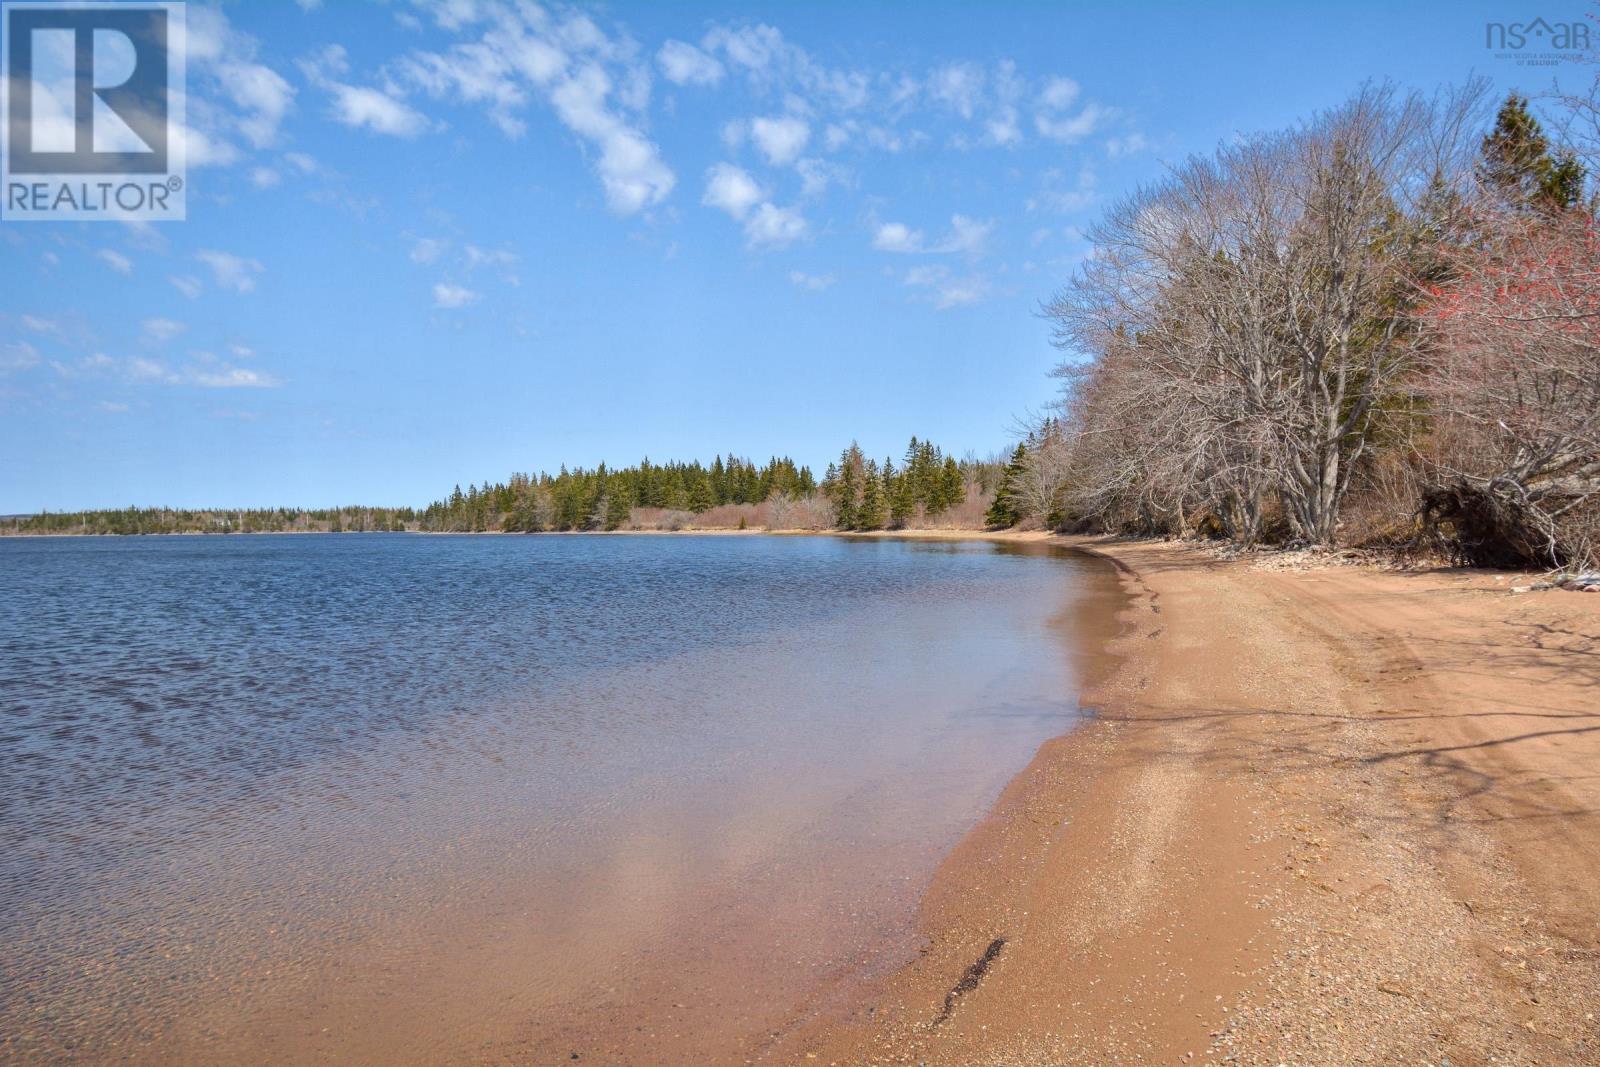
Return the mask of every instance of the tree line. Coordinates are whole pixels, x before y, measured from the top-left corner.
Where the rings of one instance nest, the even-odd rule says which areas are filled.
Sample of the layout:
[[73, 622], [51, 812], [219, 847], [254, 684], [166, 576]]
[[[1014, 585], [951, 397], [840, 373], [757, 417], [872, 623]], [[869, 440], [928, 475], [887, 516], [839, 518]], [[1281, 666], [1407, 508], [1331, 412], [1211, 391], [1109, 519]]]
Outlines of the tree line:
[[830, 464], [822, 488], [833, 509], [835, 526], [849, 530], [870, 530], [905, 527], [915, 522], [937, 518], [966, 501], [970, 473], [981, 483], [983, 474], [971, 460], [966, 470], [954, 457], [944, 455], [937, 445], [912, 437], [897, 470], [891, 457], [885, 457], [881, 465], [866, 456], [856, 442], [844, 449], [838, 462]]
[[1548, 134], [1522, 96], [1491, 107], [1482, 81], [1428, 95], [1378, 84], [1290, 129], [1237, 140], [1188, 160], [1113, 206], [1089, 233], [1094, 251], [1044, 309], [1068, 358], [1057, 368], [1063, 396], [1013, 452], [989, 518], [998, 525], [1024, 520], [1146, 534], [1211, 535], [1239, 542], [1436, 544], [1469, 562], [1591, 566], [1600, 547], [1600, 253], [1589, 181], [1600, 140], [1600, 94], [1550, 102], [1563, 137]]
[[633, 467], [609, 468], [603, 463], [592, 469], [561, 467], [556, 475], [513, 473], [507, 482], [455, 488], [448, 497], [427, 506], [420, 514], [420, 528], [429, 531], [479, 532], [484, 531], [524, 532], [614, 530], [626, 525], [634, 508], [654, 508], [698, 514], [726, 504], [758, 504], [776, 495], [796, 499], [814, 494], [818, 485], [810, 469], [786, 457], [773, 457], [763, 466], [730, 454], [716, 457], [708, 467], [699, 462], [655, 464], [646, 458]]
[[135, 507], [67, 512], [46, 512], [0, 519], [0, 534], [60, 534], [119, 535], [207, 533], [385, 532], [416, 529], [418, 516], [413, 508], [379, 508], [355, 506], [329, 509], [272, 508], [262, 509], [180, 509], [149, 507]]
[[[656, 464], [647, 459], [632, 467], [561, 468], [557, 474], [513, 474], [506, 482], [455, 488], [450, 495], [418, 512], [418, 529], [442, 532], [612, 531], [632, 525], [636, 509], [653, 509], [673, 515], [699, 516], [715, 508], [761, 508], [760, 523], [782, 529], [802, 512], [823, 515], [822, 524], [848, 530], [898, 528], [946, 515], [968, 498], [969, 487], [982, 494], [998, 484], [998, 466], [971, 458], [959, 462], [931, 442], [913, 437], [898, 468], [887, 457], [880, 466], [852, 442], [818, 482], [810, 468], [785, 457], [773, 457], [762, 465], [732, 454], [716, 457], [709, 466], [700, 462]], [[737, 520], [749, 524], [756, 512], [748, 509]]]
[[147, 507], [47, 513], [0, 518], [0, 534], [133, 534], [339, 532], [521, 532], [610, 531], [626, 528], [688, 529], [699, 519], [714, 527], [865, 530], [908, 527], [927, 522], [978, 525], [959, 509], [970, 500], [986, 507], [1001, 478], [1003, 464], [970, 456], [957, 460], [930, 441], [912, 438], [899, 464], [869, 460], [855, 442], [844, 450], [819, 483], [811, 469], [784, 455], [761, 463], [729, 453], [710, 462], [653, 462], [647, 458], [630, 467], [560, 468], [557, 473], [513, 473], [506, 481], [456, 486], [448, 495], [420, 509], [367, 507], [320, 509], [182, 509]]

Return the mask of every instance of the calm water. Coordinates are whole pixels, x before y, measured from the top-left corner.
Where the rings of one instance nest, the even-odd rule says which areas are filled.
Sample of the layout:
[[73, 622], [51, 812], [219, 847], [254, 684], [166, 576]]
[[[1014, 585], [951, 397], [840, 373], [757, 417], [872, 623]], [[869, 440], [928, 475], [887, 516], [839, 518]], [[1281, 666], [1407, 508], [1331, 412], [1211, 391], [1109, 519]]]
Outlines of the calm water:
[[647, 1062], [691, 1046], [712, 1062], [915, 950], [914, 903], [942, 853], [980, 818], [1006, 780], [1076, 716], [1069, 642], [1075, 599], [1097, 575], [1086, 561], [985, 544], [758, 537], [365, 537], [0, 539], [0, 1059], [97, 1062], [566, 1061], [574, 1050], [612, 1062]]

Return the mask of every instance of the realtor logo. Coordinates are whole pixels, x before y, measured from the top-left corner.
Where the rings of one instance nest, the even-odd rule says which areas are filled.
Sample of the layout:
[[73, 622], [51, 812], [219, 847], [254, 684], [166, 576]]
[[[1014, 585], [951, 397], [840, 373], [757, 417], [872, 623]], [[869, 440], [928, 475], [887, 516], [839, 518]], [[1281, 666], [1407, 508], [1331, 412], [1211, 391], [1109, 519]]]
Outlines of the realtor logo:
[[0, 141], [0, 217], [7, 221], [156, 221], [183, 220], [186, 210], [184, 122], [184, 4], [180, 2], [115, 2], [67, 0], [60, 2], [5, 2], [0, 8], [0, 108], [5, 126]]

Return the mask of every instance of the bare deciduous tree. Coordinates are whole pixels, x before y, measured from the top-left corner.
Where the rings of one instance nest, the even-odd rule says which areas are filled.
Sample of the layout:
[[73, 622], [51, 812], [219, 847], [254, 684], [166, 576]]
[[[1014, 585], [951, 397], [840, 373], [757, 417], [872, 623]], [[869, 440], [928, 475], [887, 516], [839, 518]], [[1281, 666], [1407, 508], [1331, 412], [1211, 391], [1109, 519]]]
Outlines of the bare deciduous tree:
[[1295, 130], [1223, 146], [1211, 158], [1193, 159], [1118, 205], [1091, 233], [1095, 252], [1045, 311], [1057, 324], [1057, 342], [1094, 359], [1060, 369], [1069, 385], [1061, 449], [1065, 495], [1080, 512], [1123, 526], [1186, 532], [1197, 518], [1246, 543], [1260, 536], [1268, 507], [1275, 504], [1296, 535], [1315, 544], [1332, 542], [1351, 477], [1384, 425], [1424, 341], [1410, 312], [1412, 266], [1436, 238], [1425, 223], [1432, 206], [1471, 171], [1470, 117], [1480, 109], [1484, 86], [1478, 83], [1435, 98], [1374, 86]]
[[1434, 461], [1442, 477], [1426, 503], [1435, 516], [1453, 522], [1465, 553], [1481, 562], [1535, 562], [1552, 566], [1596, 563], [1600, 542], [1600, 240], [1592, 213], [1581, 208], [1550, 215], [1504, 209], [1474, 218], [1473, 241], [1450, 250], [1451, 280], [1435, 289], [1426, 315], [1439, 349], [1422, 380], [1439, 422]]

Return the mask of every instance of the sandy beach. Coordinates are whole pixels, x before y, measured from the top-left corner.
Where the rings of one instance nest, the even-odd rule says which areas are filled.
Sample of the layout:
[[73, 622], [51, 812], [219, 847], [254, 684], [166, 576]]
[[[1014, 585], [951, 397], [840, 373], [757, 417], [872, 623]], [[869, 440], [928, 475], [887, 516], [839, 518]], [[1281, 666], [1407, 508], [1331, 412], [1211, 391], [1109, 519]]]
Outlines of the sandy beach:
[[1600, 859], [1600, 597], [1564, 592], [1511, 593], [1527, 576], [1465, 571], [1393, 572], [1353, 565], [1282, 566], [1272, 559], [1222, 561], [1183, 546], [1067, 539], [1118, 564], [1127, 601], [1101, 655], [1084, 645], [1094, 721], [1046, 746], [942, 867], [921, 908], [926, 950], [846, 1016], [796, 1023], [763, 1052], [766, 1062], [951, 1064], [1258, 1063], [1592, 1064], [1600, 1053]]

